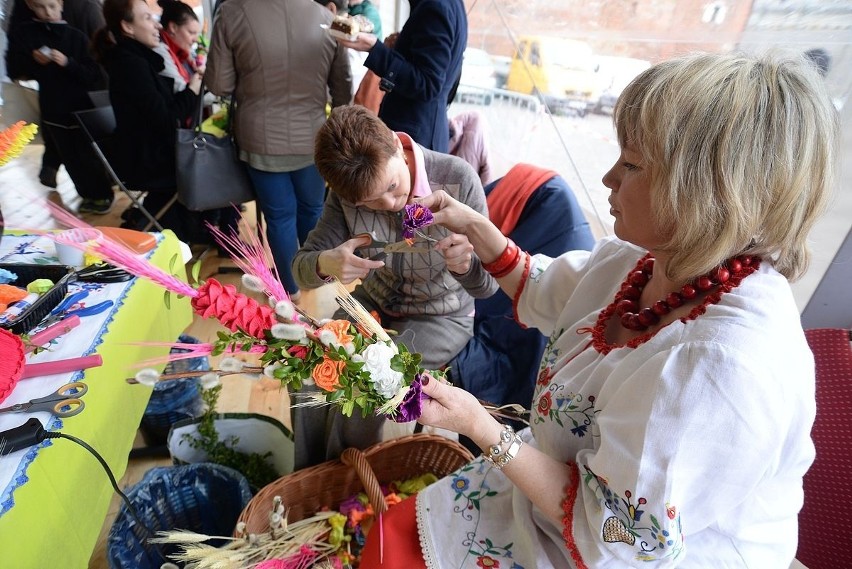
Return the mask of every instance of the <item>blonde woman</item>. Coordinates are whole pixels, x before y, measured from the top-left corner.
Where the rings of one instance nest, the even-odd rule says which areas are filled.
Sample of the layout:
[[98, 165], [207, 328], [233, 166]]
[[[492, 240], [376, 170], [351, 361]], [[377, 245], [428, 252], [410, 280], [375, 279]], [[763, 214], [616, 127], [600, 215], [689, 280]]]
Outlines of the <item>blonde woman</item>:
[[[433, 210], [436, 223], [468, 237], [476, 253], [514, 302], [518, 321], [549, 336], [534, 397], [530, 429], [515, 435], [487, 414], [470, 394], [434, 380], [423, 382], [427, 400], [420, 422], [468, 435], [487, 454], [390, 511], [384, 520], [384, 567], [636, 567], [653, 561], [656, 567], [788, 567], [797, 549], [797, 514], [803, 503], [802, 478], [815, 457], [809, 433], [814, 417], [814, 366], [788, 282], [802, 274], [807, 265], [806, 237], [830, 194], [837, 127], [835, 113], [817, 71], [800, 56], [754, 58], [735, 55], [695, 55], [658, 64], [638, 76], [622, 94], [613, 113], [622, 155], [604, 177], [615, 222], [615, 236], [601, 240], [592, 252], [574, 251], [552, 259], [521, 252], [485, 218], [440, 191], [419, 201]], [[372, 532], [362, 566], [379, 566], [379, 534]]]

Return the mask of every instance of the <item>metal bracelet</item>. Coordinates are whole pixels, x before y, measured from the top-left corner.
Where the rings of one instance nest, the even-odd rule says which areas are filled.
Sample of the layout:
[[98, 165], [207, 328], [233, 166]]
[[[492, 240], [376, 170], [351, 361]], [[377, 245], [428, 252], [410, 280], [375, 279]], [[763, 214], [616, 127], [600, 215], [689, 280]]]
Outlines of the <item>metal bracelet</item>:
[[519, 435], [515, 435], [514, 439], [509, 447], [504, 453], [494, 460], [494, 464], [497, 469], [501, 469], [512, 460], [516, 457], [523, 443], [523, 441]]
[[[498, 469], [502, 467], [499, 462], [509, 451], [516, 440], [520, 440], [510, 425], [503, 425], [503, 429], [500, 434], [500, 440], [496, 443], [489, 446], [482, 456]], [[509, 445], [508, 449], [504, 451], [505, 445]], [[517, 449], [513, 452], [517, 453]]]

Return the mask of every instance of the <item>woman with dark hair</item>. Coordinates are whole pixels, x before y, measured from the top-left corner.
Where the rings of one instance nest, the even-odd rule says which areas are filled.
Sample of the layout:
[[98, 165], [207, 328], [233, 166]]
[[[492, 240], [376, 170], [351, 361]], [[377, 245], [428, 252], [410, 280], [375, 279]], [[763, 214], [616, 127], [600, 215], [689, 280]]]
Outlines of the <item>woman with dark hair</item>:
[[162, 43], [154, 49], [164, 58], [165, 67], [161, 74], [174, 80], [174, 91], [178, 92], [184, 89], [195, 72], [203, 74], [204, 68], [197, 65], [193, 52], [194, 44], [198, 41], [201, 31], [201, 24], [198, 17], [190, 6], [178, 0], [157, 0], [163, 10], [159, 20], [162, 27], [160, 35]]
[[[112, 156], [115, 168], [131, 189], [148, 191], [145, 201], [146, 208], [156, 213], [172, 199], [176, 190], [175, 131], [192, 117], [197, 105], [201, 86], [201, 76], [197, 72], [191, 76], [186, 88], [177, 93], [173, 92], [172, 80], [160, 75], [164, 67], [164, 59], [153, 50], [160, 44], [160, 26], [145, 0], [105, 0], [103, 9], [106, 25], [95, 37], [95, 49], [109, 76], [109, 92], [117, 123]], [[174, 204], [160, 220], [163, 225], [175, 231], [179, 238], [187, 240], [192, 229], [191, 224], [195, 217], [179, 204]]]

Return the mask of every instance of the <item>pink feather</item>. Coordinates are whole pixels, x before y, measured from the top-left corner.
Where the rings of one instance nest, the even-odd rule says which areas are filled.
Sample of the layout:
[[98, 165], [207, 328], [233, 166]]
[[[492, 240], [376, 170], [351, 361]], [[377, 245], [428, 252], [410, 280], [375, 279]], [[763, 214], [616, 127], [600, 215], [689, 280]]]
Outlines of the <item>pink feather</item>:
[[207, 227], [219, 245], [228, 252], [234, 262], [244, 273], [255, 277], [263, 283], [265, 294], [276, 301], [289, 300], [289, 296], [281, 283], [280, 279], [271, 251], [265, 238], [260, 236], [245, 225], [245, 221], [241, 219], [240, 224], [243, 236], [231, 230], [230, 234], [226, 234], [218, 228], [208, 223]]
[[[211, 355], [213, 350], [213, 345], [208, 343], [192, 344], [161, 342], [136, 342], [128, 345], [147, 346], [167, 346], [171, 348], [176, 348], [189, 350], [184, 352], [170, 353], [166, 355], [151, 358], [143, 361], [138, 362], [133, 366], [138, 368], [151, 367], [176, 361], [198, 357], [202, 357]], [[227, 355], [240, 354], [259, 354], [266, 353], [266, 346], [254, 345], [247, 351], [236, 349], [227, 348], [223, 353]]]
[[[82, 250], [94, 250], [96, 254], [104, 260], [137, 276], [148, 279], [172, 292], [190, 297], [197, 297], [197, 291], [187, 283], [160, 269], [142, 257], [137, 255], [119, 243], [103, 235], [95, 244], [84, 243], [79, 244], [68, 241], [63, 242]], [[91, 225], [67, 212], [66, 210], [47, 200], [43, 200], [46, 206], [57, 221], [66, 226], [77, 228], [94, 229]], [[56, 234], [44, 233], [52, 239], [57, 240]]]

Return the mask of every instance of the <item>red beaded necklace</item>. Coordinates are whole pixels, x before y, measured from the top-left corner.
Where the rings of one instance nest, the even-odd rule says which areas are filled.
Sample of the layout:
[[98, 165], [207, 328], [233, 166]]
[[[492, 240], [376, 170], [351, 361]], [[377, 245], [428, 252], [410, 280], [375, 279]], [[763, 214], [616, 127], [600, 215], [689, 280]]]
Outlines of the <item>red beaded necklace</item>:
[[725, 292], [738, 285], [742, 279], [757, 270], [761, 258], [744, 255], [732, 258], [722, 265], [684, 285], [679, 292], [671, 292], [665, 298], [654, 303], [649, 308], [639, 309], [639, 301], [642, 292], [653, 274], [654, 258], [647, 254], [637, 265], [636, 269], [629, 273], [616, 296], [614, 303], [615, 312], [624, 328], [636, 331], [643, 331], [660, 321], [660, 317], [681, 306], [688, 301], [695, 299], [701, 293], [707, 293], [715, 287], [721, 286]]

